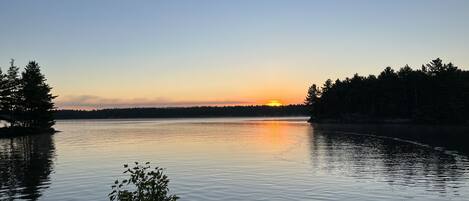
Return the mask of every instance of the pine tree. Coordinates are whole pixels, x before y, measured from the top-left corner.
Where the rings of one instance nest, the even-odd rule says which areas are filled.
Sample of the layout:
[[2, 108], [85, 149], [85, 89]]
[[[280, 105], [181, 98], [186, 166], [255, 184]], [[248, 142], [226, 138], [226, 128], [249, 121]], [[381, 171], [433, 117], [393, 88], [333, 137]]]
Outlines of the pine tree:
[[8, 91], [8, 85], [6, 76], [2, 71], [0, 68], [0, 114], [3, 115], [7, 115], [6, 108], [6, 99]]
[[317, 117], [318, 115], [319, 117], [319, 103], [318, 103], [320, 95], [320, 92], [318, 88], [314, 83], [309, 89], [305, 100], [305, 105], [306, 105], [310, 108], [310, 112]]
[[0, 103], [2, 114], [9, 117], [10, 122], [10, 126], [16, 126], [17, 120], [16, 122], [17, 116], [16, 118], [19, 108], [20, 96], [19, 91], [20, 85], [20, 81], [18, 73], [19, 69], [14, 64], [14, 59], [11, 59], [10, 66], [6, 74], [1, 73], [0, 78], [0, 99], [1, 105]]
[[22, 120], [25, 127], [40, 129], [50, 129], [55, 123], [53, 116], [54, 103], [51, 101], [56, 97], [51, 94], [51, 87], [47, 84], [44, 75], [40, 71], [40, 67], [36, 61], [30, 61], [22, 74], [21, 83], [21, 91], [20, 93], [22, 97], [21, 105], [22, 107]]

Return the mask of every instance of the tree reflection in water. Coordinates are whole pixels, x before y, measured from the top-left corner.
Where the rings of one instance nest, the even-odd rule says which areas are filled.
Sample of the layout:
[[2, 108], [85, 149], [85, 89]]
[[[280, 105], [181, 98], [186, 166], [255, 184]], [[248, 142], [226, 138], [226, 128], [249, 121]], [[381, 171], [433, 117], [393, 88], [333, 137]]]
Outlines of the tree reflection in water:
[[[350, 127], [339, 126], [337, 127], [314, 125], [313, 128], [314, 131], [310, 132], [311, 144], [312, 165], [319, 169], [329, 173], [341, 174], [359, 179], [370, 179], [387, 183], [391, 185], [395, 185], [403, 187], [421, 187], [428, 191], [434, 191], [444, 193], [450, 191], [456, 194], [459, 187], [468, 179], [465, 173], [469, 167], [469, 162], [466, 156], [434, 147], [416, 143], [408, 140], [403, 141], [396, 138], [399, 133], [405, 135], [409, 131], [407, 127], [400, 128], [396, 126], [386, 131], [393, 134], [379, 132], [371, 126], [361, 125], [357, 125]], [[370, 133], [376, 135], [375, 137], [370, 137]], [[416, 130], [411, 130], [411, 132], [416, 132]], [[429, 138], [431, 133], [427, 133]]]
[[18, 198], [32, 200], [37, 200], [41, 195], [41, 191], [46, 188], [48, 188], [50, 178], [49, 177], [53, 169], [53, 160], [55, 156], [55, 146], [53, 140], [53, 136], [49, 134], [42, 134], [40, 135], [26, 136], [4, 139], [0, 139], [0, 200], [12, 200]]

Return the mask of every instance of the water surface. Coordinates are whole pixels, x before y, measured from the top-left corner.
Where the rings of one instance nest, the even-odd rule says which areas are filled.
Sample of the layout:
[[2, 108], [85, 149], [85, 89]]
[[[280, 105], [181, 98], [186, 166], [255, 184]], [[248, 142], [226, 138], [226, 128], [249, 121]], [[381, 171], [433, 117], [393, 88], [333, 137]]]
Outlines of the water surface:
[[96, 120], [58, 121], [56, 127], [61, 132], [54, 135], [41, 135], [0, 140], [0, 200], [106, 200], [112, 183], [121, 173], [123, 164], [135, 161], [148, 161], [165, 169], [171, 180], [170, 189], [184, 200], [409, 200], [469, 200], [469, 162], [466, 155], [417, 143], [389, 138], [377, 138], [372, 136], [319, 130], [299, 119], [265, 119], [223, 118], [218, 119], [126, 120]]

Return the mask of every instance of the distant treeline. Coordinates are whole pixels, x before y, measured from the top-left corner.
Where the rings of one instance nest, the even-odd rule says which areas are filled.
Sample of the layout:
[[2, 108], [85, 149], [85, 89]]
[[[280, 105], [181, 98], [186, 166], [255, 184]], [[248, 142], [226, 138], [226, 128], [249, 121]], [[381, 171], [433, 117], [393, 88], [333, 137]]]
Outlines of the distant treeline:
[[285, 106], [272, 107], [270, 106], [229, 106], [213, 107], [209, 106], [195, 107], [179, 107], [157, 108], [124, 108], [92, 110], [88, 111], [82, 110], [57, 110], [55, 113], [55, 119], [94, 119], [117, 118], [163, 118], [208, 117], [251, 117], [299, 116], [306, 116], [309, 114], [305, 105], [287, 105]]
[[306, 103], [311, 113], [311, 121], [330, 121], [353, 122], [387, 121], [387, 120], [416, 122], [421, 123], [463, 123], [469, 121], [469, 71], [462, 70], [451, 63], [445, 64], [438, 58], [416, 70], [407, 65], [395, 72], [390, 66], [386, 68], [378, 75], [360, 76], [356, 74], [351, 78], [333, 81], [329, 79], [320, 88], [314, 84], [309, 88]]

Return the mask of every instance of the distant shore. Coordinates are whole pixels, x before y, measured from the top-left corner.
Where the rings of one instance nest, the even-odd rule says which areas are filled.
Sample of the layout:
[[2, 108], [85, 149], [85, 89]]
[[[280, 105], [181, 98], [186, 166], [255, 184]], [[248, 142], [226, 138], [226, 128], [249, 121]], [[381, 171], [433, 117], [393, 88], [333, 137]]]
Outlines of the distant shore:
[[209, 106], [187, 107], [148, 108], [118, 108], [110, 109], [88, 110], [56, 110], [54, 114], [55, 119], [119, 119], [142, 118], [194, 118], [217, 117], [284, 117], [307, 116], [311, 115], [305, 105], [286, 105], [284, 106]]

